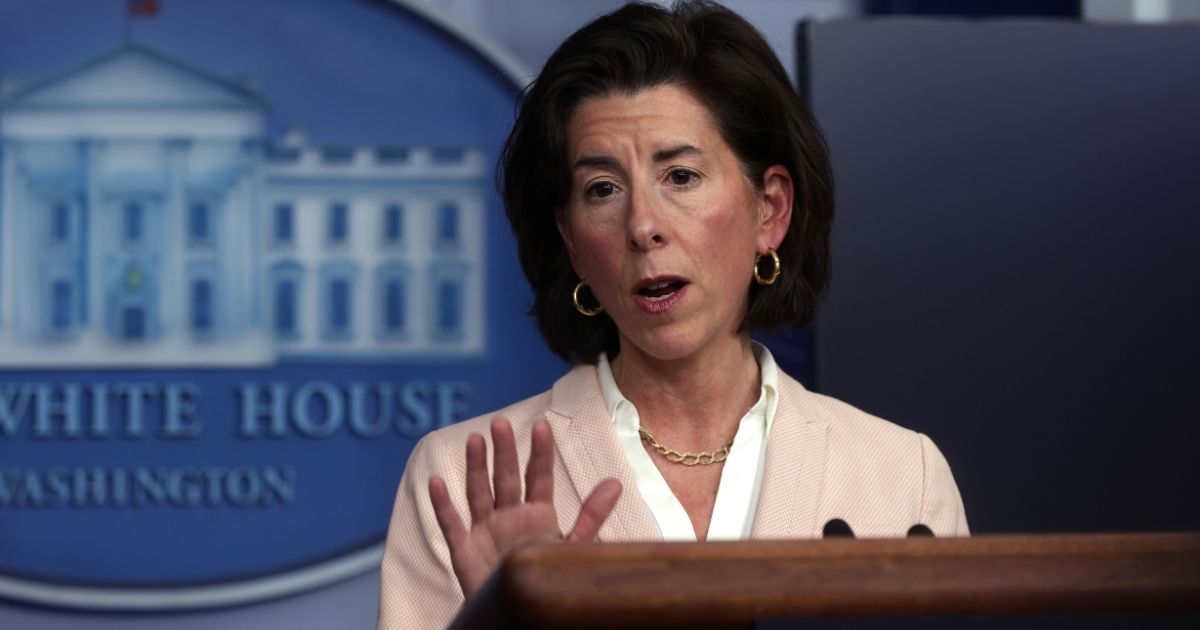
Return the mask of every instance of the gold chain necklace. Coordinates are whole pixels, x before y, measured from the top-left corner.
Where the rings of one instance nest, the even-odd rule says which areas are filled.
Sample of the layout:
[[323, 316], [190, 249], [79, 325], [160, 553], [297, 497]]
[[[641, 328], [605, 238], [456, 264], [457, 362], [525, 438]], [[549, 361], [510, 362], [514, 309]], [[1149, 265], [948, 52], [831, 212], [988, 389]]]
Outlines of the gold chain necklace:
[[660, 443], [644, 428], [639, 427], [638, 431], [643, 441], [669, 461], [687, 466], [706, 465], [725, 461], [732, 446], [732, 442], [712, 451], [690, 452], [680, 452], [665, 446]]

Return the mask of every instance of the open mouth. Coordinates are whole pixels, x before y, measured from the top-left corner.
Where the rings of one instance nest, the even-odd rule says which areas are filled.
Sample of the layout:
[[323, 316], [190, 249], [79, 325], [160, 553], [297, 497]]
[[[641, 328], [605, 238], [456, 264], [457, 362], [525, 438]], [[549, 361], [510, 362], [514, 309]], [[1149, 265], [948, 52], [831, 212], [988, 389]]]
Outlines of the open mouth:
[[638, 294], [652, 301], [661, 301], [666, 299], [677, 292], [688, 283], [678, 280], [676, 281], [662, 281], [653, 283], [638, 290]]

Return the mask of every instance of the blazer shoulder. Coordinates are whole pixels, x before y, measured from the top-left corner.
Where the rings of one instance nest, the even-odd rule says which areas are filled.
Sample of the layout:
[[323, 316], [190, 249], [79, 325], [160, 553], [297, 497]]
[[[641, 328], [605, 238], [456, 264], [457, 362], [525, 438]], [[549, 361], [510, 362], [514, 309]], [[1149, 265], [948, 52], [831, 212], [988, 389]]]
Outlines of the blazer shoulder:
[[832, 438], [845, 438], [847, 442], [875, 450], [880, 447], [890, 450], [920, 449], [921, 434], [917, 432], [862, 410], [850, 404], [830, 396], [809, 391], [789, 376], [783, 375], [781, 379], [781, 403], [786, 400], [788, 409], [803, 416], [805, 421], [828, 424]]
[[828, 428], [827, 493], [826, 518], [838, 517], [851, 521], [855, 532], [873, 536], [903, 535], [908, 526], [918, 523], [927, 524], [939, 536], [968, 534], [968, 530], [961, 500], [948, 464], [932, 440], [923, 434], [878, 417], [832, 397], [807, 391], [796, 382], [789, 390], [792, 401], [789, 410], [804, 417], [804, 421], [824, 423]]

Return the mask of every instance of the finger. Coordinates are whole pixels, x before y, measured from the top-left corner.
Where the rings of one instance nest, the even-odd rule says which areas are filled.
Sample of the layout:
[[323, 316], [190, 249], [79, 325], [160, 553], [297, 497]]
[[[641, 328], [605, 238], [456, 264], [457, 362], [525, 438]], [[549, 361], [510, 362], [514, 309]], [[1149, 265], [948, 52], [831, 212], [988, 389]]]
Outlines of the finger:
[[430, 477], [428, 484], [428, 490], [430, 498], [438, 524], [453, 554], [467, 533], [457, 511], [452, 504], [445, 481], [439, 476], [434, 475]]
[[491, 426], [494, 454], [494, 472], [493, 483], [495, 487], [495, 504], [497, 508], [519, 504], [521, 500], [521, 487], [520, 472], [516, 447], [516, 443], [512, 427], [507, 419], [497, 416], [492, 422]]
[[487, 570], [480, 567], [478, 561], [472, 557], [470, 537], [450, 499], [448, 490], [444, 480], [436, 475], [429, 478], [429, 493], [437, 521], [445, 539], [450, 553], [452, 568], [465, 594], [474, 591], [487, 575]]
[[488, 473], [486, 444], [483, 437], [477, 433], [473, 433], [468, 437], [466, 450], [467, 470], [466, 488], [468, 504], [473, 527], [487, 519], [491, 515], [493, 508], [493, 498]]
[[596, 537], [601, 527], [613, 510], [620, 496], [622, 489], [620, 482], [612, 478], [608, 478], [599, 483], [584, 502], [579, 515], [570, 533], [566, 539], [571, 542], [591, 541]]
[[552, 431], [549, 425], [544, 419], [534, 424], [531, 439], [532, 444], [530, 460], [526, 470], [526, 502], [542, 502], [553, 503], [553, 487], [554, 447]]

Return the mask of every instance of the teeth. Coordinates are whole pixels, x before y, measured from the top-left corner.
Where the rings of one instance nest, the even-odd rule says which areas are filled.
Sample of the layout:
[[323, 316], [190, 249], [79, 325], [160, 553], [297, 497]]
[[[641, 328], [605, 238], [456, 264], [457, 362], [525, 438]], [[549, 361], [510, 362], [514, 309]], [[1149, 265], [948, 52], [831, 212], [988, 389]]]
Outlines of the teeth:
[[669, 282], [665, 282], [655, 283], [657, 284], [650, 285], [646, 288], [651, 290], [665, 288], [669, 285]]

